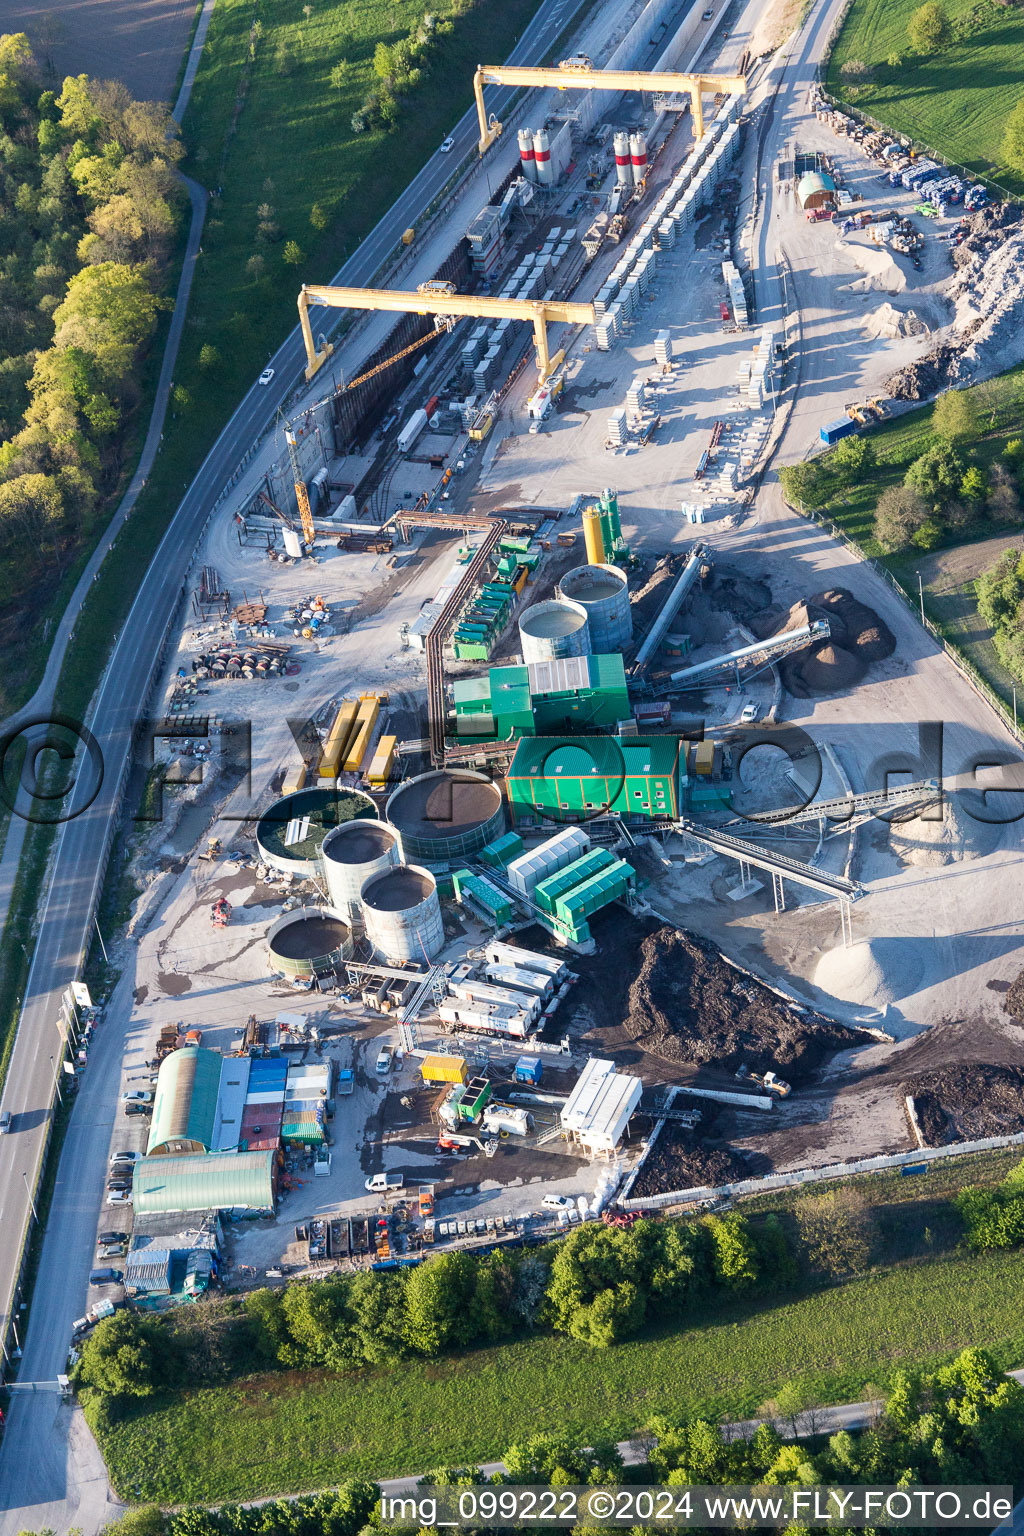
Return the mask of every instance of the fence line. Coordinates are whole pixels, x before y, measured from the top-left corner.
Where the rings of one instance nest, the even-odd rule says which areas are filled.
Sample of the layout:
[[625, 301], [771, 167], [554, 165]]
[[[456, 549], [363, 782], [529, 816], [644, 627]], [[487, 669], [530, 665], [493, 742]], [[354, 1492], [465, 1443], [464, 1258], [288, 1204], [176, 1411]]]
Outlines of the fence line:
[[678, 1204], [714, 1201], [739, 1195], [755, 1194], [844, 1178], [861, 1173], [870, 1173], [1010, 1147], [1024, 1145], [1024, 1131], [1001, 1137], [993, 1137], [936, 1148], [922, 1148], [904, 1153], [877, 1156], [858, 1160], [737, 1181], [714, 1188], [705, 1186], [669, 1192], [644, 1199], [617, 1198], [616, 1204], [627, 1210], [662, 1208]]

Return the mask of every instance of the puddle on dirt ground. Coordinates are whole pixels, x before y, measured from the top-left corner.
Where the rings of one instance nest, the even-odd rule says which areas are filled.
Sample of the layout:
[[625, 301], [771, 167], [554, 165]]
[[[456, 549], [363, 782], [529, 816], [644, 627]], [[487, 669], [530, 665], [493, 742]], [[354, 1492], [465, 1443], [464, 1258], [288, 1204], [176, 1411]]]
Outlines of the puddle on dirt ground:
[[149, 988], [147, 985], [140, 985], [134, 990], [133, 997], [134, 1006], [141, 1006], [145, 1001], [148, 996]]
[[192, 986], [191, 977], [175, 973], [160, 972], [157, 978], [159, 986], [164, 993], [171, 996], [179, 996], [191, 990]]

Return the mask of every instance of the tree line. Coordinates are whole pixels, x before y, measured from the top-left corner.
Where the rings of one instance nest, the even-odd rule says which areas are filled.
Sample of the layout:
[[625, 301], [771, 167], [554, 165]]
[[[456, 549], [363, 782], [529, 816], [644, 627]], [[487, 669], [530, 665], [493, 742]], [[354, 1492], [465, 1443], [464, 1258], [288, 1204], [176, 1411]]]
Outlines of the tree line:
[[40, 73], [24, 34], [0, 36], [0, 566], [9, 600], [27, 599], [42, 580], [62, 572], [117, 482], [122, 465], [126, 425], [140, 395], [138, 365], [155, 329], [167, 266], [179, 219], [181, 193], [175, 165], [181, 154], [174, 124], [163, 106], [136, 101], [121, 83], [68, 76], [59, 93], [41, 89]]

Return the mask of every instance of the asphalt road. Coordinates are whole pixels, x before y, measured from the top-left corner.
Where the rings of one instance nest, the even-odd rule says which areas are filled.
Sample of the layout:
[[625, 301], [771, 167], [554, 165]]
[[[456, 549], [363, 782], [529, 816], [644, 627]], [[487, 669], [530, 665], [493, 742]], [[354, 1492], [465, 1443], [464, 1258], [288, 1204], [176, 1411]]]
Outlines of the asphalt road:
[[[176, 511], [119, 636], [88, 721], [103, 758], [102, 783], [87, 769], [70, 797], [72, 818], [61, 825], [46, 891], [21, 1020], [1, 1105], [13, 1115], [12, 1134], [0, 1138], [0, 1299], [0, 1337], [7, 1336], [22, 1233], [28, 1226], [31, 1196], [46, 1139], [59, 1039], [55, 1024], [61, 992], [77, 976], [89, 936], [90, 916], [136, 718], [142, 715], [157, 652], [171, 613], [184, 591], [192, 555], [218, 494], [248, 448], [266, 430], [299, 381], [305, 358], [297, 326], [271, 359], [276, 374], [269, 387], [252, 386], [221, 433]], [[64, 1364], [71, 1327], [86, 1294], [109, 1132], [109, 1105], [115, 1094], [123, 1042], [103, 1039], [101, 1028], [62, 1158], [19, 1374], [21, 1381], [52, 1382]], [[0, 1453], [0, 1536], [41, 1525], [63, 1526], [69, 1498], [65, 1434], [57, 1434], [52, 1394], [16, 1395]], [[476, 143], [476, 111], [470, 110], [454, 126], [455, 147], [448, 155], [435, 154], [331, 282], [364, 285]], [[581, 0], [545, 0], [511, 55], [512, 62], [541, 62], [577, 8]], [[500, 113], [512, 93], [492, 89], [487, 105]]]

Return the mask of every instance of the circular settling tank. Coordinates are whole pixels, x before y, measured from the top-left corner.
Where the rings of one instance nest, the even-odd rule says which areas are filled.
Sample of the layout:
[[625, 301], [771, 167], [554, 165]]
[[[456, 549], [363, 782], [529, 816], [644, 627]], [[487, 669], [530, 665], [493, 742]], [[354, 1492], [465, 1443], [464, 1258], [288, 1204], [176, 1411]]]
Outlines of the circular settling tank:
[[591, 644], [586, 610], [580, 604], [562, 599], [552, 599], [536, 603], [524, 613], [518, 622], [523, 660], [527, 664], [591, 654]]
[[[372, 800], [360, 791], [311, 788], [285, 796], [272, 804], [258, 821], [256, 838], [259, 855], [271, 868], [301, 877], [315, 877], [320, 873], [319, 856], [322, 843], [329, 831], [352, 820], [377, 818], [377, 810]], [[309, 824], [301, 838], [292, 839], [308, 816]]]
[[409, 780], [393, 792], [386, 804], [387, 823], [398, 832], [404, 860], [443, 863], [475, 853], [504, 830], [504, 807], [500, 788], [485, 775], [468, 770], [445, 770], [424, 774]]
[[267, 935], [270, 966], [290, 978], [306, 979], [336, 971], [355, 953], [351, 929], [340, 912], [331, 907], [316, 906], [286, 913], [273, 924]]
[[583, 566], [566, 573], [560, 580], [558, 589], [561, 596], [582, 607], [587, 614], [592, 649], [595, 654], [621, 653], [632, 640], [632, 615], [626, 574], [616, 566], [605, 564]]
[[434, 959], [444, 947], [443, 923], [435, 879], [428, 870], [412, 865], [401, 865], [368, 880], [362, 891], [363, 919], [367, 937], [379, 955], [391, 962], [417, 961], [423, 963]]
[[327, 892], [333, 906], [345, 915], [348, 922], [362, 922], [360, 893], [369, 879], [399, 864], [401, 857], [397, 832], [381, 822], [358, 819], [331, 830], [324, 839], [321, 849], [321, 859]]

